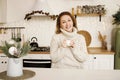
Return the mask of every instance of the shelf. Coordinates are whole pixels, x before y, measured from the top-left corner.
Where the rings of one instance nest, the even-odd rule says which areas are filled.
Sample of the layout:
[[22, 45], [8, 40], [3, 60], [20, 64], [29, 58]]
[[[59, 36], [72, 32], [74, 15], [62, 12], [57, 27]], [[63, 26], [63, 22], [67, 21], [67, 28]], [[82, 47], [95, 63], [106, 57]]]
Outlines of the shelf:
[[[86, 14], [81, 13], [80, 15], [80, 13], [75, 15], [80, 16], [100, 16], [100, 15], [100, 14]], [[106, 14], [101, 14], [101, 15], [104, 15]]]
[[104, 49], [103, 49], [100, 47], [89, 47], [88, 50], [89, 54], [109, 54], [114, 55], [116, 53], [113, 51], [108, 51]]
[[25, 29], [25, 27], [0, 27], [0, 29]]

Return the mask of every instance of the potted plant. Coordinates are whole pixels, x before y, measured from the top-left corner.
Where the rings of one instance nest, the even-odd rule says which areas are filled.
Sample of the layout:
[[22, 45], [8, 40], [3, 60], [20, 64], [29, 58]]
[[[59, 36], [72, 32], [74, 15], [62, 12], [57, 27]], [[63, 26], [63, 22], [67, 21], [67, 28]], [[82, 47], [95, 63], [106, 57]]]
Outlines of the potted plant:
[[115, 26], [112, 31], [112, 50], [115, 51], [115, 36], [118, 29], [119, 31], [120, 27], [120, 7], [119, 9], [116, 13], [112, 15], [113, 19], [113, 23], [111, 24], [115, 25]]
[[30, 48], [29, 41], [25, 42], [21, 45], [21, 42], [17, 42], [14, 40], [10, 40], [9, 42], [5, 41], [2, 41], [3, 45], [2, 43], [2, 47], [1, 45], [0, 48], [3, 52], [8, 58], [7, 74], [7, 76], [15, 77], [24, 75], [23, 74], [23, 71], [22, 66], [23, 68], [22, 62], [23, 64], [21, 56], [22, 57], [24, 56], [27, 55], [30, 50]]
[[28, 52], [29, 50], [30, 52], [30, 48], [29, 41], [28, 41], [24, 43], [23, 43], [22, 47], [20, 42], [18, 42], [14, 41], [16, 40], [12, 40], [8, 42], [6, 41], [3, 42], [2, 40], [2, 44], [3, 43], [1, 47], [0, 48], [7, 57], [12, 58], [19, 58], [25, 56]]
[[116, 13], [112, 15], [113, 19], [113, 23], [111, 24], [115, 25], [115, 26], [112, 31], [112, 50], [115, 51], [115, 41], [117, 29], [118, 31], [120, 28], [120, 7], [119, 9]]
[[120, 25], [120, 8], [116, 13], [111, 16], [114, 18], [113, 21], [113, 25]]
[[120, 47], [119, 49], [120, 45], [120, 39], [119, 41], [120, 37], [120, 7], [119, 9], [116, 13], [112, 15], [114, 19], [113, 20], [113, 25], [115, 25], [115, 28], [113, 28], [112, 35], [112, 45], [113, 49], [115, 52], [114, 59], [115, 57], [114, 62], [114, 69], [120, 69], [120, 49], [119, 51]]

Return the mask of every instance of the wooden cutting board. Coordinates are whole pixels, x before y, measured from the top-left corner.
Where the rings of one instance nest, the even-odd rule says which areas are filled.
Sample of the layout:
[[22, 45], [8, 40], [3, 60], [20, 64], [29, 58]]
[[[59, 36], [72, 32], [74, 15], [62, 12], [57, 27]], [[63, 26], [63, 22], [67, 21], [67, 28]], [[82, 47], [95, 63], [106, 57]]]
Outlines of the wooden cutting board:
[[80, 30], [79, 32], [78, 30], [78, 34], [80, 34], [84, 36], [86, 41], [86, 45], [89, 46], [91, 42], [91, 36], [89, 32], [84, 30]]

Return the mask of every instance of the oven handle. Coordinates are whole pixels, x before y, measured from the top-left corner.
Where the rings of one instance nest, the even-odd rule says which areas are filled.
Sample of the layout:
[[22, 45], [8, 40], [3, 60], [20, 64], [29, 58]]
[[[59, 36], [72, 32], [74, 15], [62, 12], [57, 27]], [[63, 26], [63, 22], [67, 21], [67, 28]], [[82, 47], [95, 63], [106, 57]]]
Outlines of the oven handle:
[[49, 61], [24, 61], [24, 63], [52, 63]]

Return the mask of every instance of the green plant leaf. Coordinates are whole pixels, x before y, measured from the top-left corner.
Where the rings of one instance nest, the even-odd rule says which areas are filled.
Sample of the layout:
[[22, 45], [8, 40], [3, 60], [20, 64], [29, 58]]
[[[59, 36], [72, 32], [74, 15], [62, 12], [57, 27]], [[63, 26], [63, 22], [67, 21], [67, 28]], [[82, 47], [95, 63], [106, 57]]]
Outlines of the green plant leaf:
[[[27, 53], [31, 50], [30, 49], [29, 41], [25, 42], [21, 48], [21, 43], [19, 42], [14, 43], [16, 44], [10, 44], [6, 41], [5, 41], [1, 43], [3, 43], [2, 47], [1, 45], [0, 48], [7, 57], [12, 58], [16, 58], [24, 56], [27, 54], [29, 54]], [[13, 47], [13, 46], [17, 48], [18, 53], [16, 54], [15, 52], [14, 55], [11, 55], [9, 52], [9, 48], [12, 47]]]

